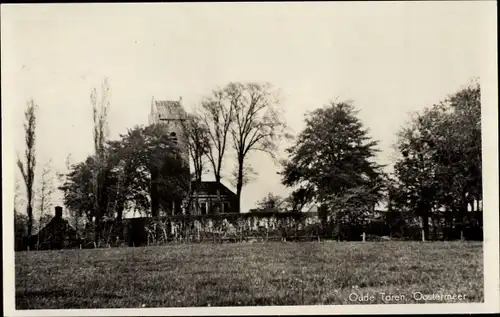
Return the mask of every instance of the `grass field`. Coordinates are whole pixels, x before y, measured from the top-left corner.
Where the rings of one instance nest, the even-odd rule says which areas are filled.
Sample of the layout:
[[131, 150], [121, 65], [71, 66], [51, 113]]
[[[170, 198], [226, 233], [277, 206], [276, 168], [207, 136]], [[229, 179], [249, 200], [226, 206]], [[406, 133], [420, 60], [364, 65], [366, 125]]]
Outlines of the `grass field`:
[[[161, 246], [157, 247], [16, 252], [16, 309], [96, 308], [120, 308], [199, 306], [294, 305], [337, 304], [460, 302], [480, 302], [484, 301], [482, 243], [468, 242], [340, 242], [327, 242], [234, 244], [202, 244]], [[460, 299], [428, 299], [418, 294], [436, 294], [447, 295], [466, 295]], [[394, 295], [404, 295], [398, 298]]]

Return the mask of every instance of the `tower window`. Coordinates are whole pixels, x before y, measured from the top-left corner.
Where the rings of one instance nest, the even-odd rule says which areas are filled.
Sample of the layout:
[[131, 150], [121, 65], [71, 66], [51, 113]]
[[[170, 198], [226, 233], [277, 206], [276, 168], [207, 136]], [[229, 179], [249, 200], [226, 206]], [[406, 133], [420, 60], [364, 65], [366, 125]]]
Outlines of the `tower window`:
[[178, 142], [177, 136], [175, 132], [171, 132], [170, 135], [171, 140], [175, 141], [173, 142], [176, 143]]

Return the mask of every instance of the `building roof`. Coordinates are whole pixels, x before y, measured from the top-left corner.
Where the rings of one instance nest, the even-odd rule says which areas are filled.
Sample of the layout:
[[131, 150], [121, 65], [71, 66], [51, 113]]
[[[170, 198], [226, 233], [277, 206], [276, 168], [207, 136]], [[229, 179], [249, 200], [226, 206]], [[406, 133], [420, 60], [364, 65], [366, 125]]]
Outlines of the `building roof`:
[[164, 101], [159, 101], [155, 100], [154, 103], [155, 108], [154, 112], [158, 114], [160, 120], [165, 119], [185, 119], [187, 115], [185, 110], [182, 106], [181, 101], [172, 101], [168, 100]]
[[29, 238], [34, 244], [38, 241], [42, 244], [46, 243], [50, 243], [51, 241], [62, 242], [62, 241], [57, 240], [61, 238], [66, 239], [73, 241], [78, 241], [79, 237], [77, 231], [71, 225], [68, 220], [62, 218], [62, 217], [54, 216], [48, 224], [36, 233], [31, 235]]
[[[232, 196], [236, 194], [229, 189], [224, 185], [225, 184], [220, 183], [218, 188], [217, 183], [218, 182], [212, 181], [202, 181], [199, 187], [196, 191], [197, 192], [201, 194], [210, 195], [218, 195], [217, 190], [219, 187], [220, 191], [220, 195]], [[192, 188], [196, 188], [196, 182], [192, 181]]]

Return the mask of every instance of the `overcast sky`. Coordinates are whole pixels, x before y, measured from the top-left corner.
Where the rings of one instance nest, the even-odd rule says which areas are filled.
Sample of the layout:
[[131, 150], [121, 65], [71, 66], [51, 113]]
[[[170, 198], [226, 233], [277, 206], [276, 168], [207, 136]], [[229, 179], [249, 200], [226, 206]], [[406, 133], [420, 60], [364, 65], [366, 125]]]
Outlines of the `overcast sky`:
[[[370, 129], [372, 137], [380, 141], [379, 163], [389, 164], [396, 133], [408, 118], [408, 114], [437, 102], [467, 84], [472, 77], [479, 77], [485, 64], [480, 57], [490, 22], [483, 18], [492, 7], [487, 1], [465, 2], [421, 2], [420, 3], [382, 2], [244, 4], [215, 3], [205, 4], [122, 4], [30, 5], [2, 6], [2, 103], [11, 127], [8, 133], [15, 138], [16, 152], [24, 151], [22, 123], [26, 101], [32, 97], [39, 106], [37, 133], [38, 172], [47, 160], [52, 159], [56, 171], [65, 171], [65, 159], [70, 153], [72, 162], [79, 162], [93, 152], [92, 113], [89, 97], [91, 89], [99, 86], [102, 79], [107, 76], [112, 90], [109, 126], [112, 139], [137, 124], [146, 124], [152, 97], [159, 100], [177, 100], [181, 95], [188, 110], [215, 87], [233, 81], [268, 81], [281, 90], [288, 125], [298, 134], [303, 127], [304, 114], [334, 99], [353, 100], [362, 121]], [[258, 174], [253, 182], [243, 189], [242, 207], [245, 212], [269, 192], [284, 194], [289, 192], [279, 184], [278, 167], [264, 155], [254, 154], [249, 161]], [[224, 183], [231, 188], [228, 176], [233, 163], [227, 159]], [[59, 193], [54, 203], [61, 203]]]

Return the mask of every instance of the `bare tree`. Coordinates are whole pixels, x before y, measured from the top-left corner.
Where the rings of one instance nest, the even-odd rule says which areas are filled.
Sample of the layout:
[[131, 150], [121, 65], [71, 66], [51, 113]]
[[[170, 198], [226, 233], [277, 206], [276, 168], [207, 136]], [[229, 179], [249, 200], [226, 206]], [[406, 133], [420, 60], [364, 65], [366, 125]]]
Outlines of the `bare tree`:
[[278, 143], [281, 138], [290, 138], [286, 131], [286, 125], [283, 118], [278, 99], [270, 84], [246, 83], [230, 83], [226, 89], [227, 97], [234, 109], [234, 121], [230, 128], [232, 138], [238, 166], [236, 187], [237, 191], [237, 210], [240, 211], [240, 203], [242, 188], [244, 184], [245, 164], [245, 160], [251, 151], [259, 151], [267, 153], [275, 160], [278, 149]]
[[188, 142], [188, 149], [190, 157], [193, 161], [194, 169], [194, 177], [193, 177], [195, 181], [201, 181], [202, 176], [204, 169], [204, 164], [205, 162], [204, 157], [207, 156], [210, 149], [211, 143], [210, 138], [207, 127], [202, 120], [200, 115], [196, 114], [190, 114], [187, 120], [183, 123], [183, 127], [187, 136]]
[[39, 235], [40, 231], [45, 224], [43, 220], [51, 219], [48, 217], [44, 217], [48, 215], [46, 212], [51, 209], [52, 203], [52, 196], [54, 192], [54, 187], [52, 171], [51, 164], [51, 159], [44, 166], [42, 172], [40, 181], [40, 185], [37, 191], [38, 209], [39, 214], [38, 221], [38, 235], [37, 239], [39, 244]]
[[257, 207], [258, 205], [259, 209], [267, 211], [267, 210], [271, 210], [275, 211], [282, 210], [286, 201], [283, 197], [274, 194], [270, 192], [263, 198], [259, 201], [257, 203]]
[[36, 162], [35, 151], [36, 129], [36, 110], [37, 106], [33, 100], [28, 101], [25, 113], [25, 122], [24, 126], [25, 134], [25, 163], [22, 162], [20, 158], [18, 158], [17, 163], [23, 177], [24, 182], [26, 186], [27, 200], [28, 231], [27, 235], [31, 237], [33, 224], [33, 208], [34, 188], [35, 172]]
[[[183, 127], [188, 140], [188, 150], [194, 166], [194, 186], [191, 186], [191, 190], [192, 194], [196, 192], [201, 184], [202, 179], [202, 175], [204, 171], [205, 160], [204, 159], [208, 154], [211, 144], [208, 127], [204, 123], [200, 115], [195, 113], [188, 116], [188, 120], [183, 122]], [[191, 211], [191, 197], [194, 195], [189, 195], [188, 210]]]
[[64, 183], [64, 182], [66, 179], [67, 175], [66, 173], [70, 171], [71, 167], [71, 154], [68, 154], [66, 158], [65, 163], [66, 171], [64, 172], [56, 172], [57, 178], [59, 182]]
[[[228, 142], [230, 138], [230, 129], [233, 119], [235, 105], [233, 100], [227, 98], [228, 87], [214, 89], [211, 96], [202, 102], [202, 112], [201, 119], [205, 126], [209, 140], [210, 145], [207, 150], [206, 155], [212, 167], [217, 187], [218, 202], [221, 203], [220, 194], [221, 173], [223, 165], [223, 161], [228, 147]], [[219, 204], [219, 210], [222, 208]]]
[[96, 168], [93, 174], [93, 197], [95, 224], [96, 228], [95, 237], [95, 242], [98, 246], [101, 233], [101, 218], [105, 213], [107, 205], [103, 201], [103, 197], [105, 181], [106, 149], [106, 142], [109, 134], [107, 116], [110, 103], [109, 99], [110, 95], [110, 89], [107, 78], [105, 78], [102, 83], [100, 96], [98, 93], [96, 88], [92, 89], [90, 97], [93, 113], [93, 119], [94, 125], [93, 129], [94, 145], [96, 164]]
[[[247, 185], [254, 180], [257, 174], [252, 166], [245, 162], [243, 168], [242, 186], [246, 186]], [[232, 186], [237, 188], [237, 185], [239, 177], [239, 166], [240, 165], [236, 164], [231, 173], [231, 177], [230, 181]]]
[[226, 152], [228, 141], [230, 137], [230, 128], [233, 120], [234, 108], [234, 103], [226, 98], [227, 96], [227, 88], [222, 89], [217, 89], [213, 91], [213, 95], [202, 102], [202, 113], [201, 118], [206, 128], [210, 142], [210, 146], [206, 154], [212, 166], [216, 182], [220, 183], [224, 156]]

